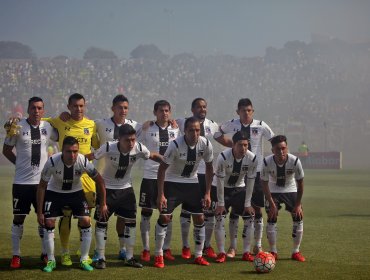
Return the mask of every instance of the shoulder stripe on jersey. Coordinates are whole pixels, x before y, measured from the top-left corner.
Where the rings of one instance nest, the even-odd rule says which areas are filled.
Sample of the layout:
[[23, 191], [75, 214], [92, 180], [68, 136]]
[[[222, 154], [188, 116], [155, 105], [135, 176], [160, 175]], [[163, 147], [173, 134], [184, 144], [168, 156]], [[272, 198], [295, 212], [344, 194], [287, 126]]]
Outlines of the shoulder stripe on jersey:
[[85, 168], [87, 166], [87, 162], [88, 160], [86, 156], [83, 157], [85, 157], [84, 166]]
[[109, 152], [109, 142], [106, 142], [106, 152]]
[[221, 155], [226, 162], [226, 158], [224, 154], [223, 153], [222, 151], [221, 154]]
[[260, 121], [260, 125], [262, 125], [262, 121]]
[[213, 120], [209, 120], [213, 123], [215, 122]]
[[294, 163], [295, 167], [297, 163], [299, 158], [297, 157]]
[[265, 158], [263, 159], [265, 166], [267, 166], [267, 163]]
[[255, 162], [255, 161], [257, 157], [256, 154], [252, 161]]
[[50, 159], [50, 160], [53, 167], [55, 166], [54, 162], [51, 156]]
[[209, 144], [209, 141], [206, 137], [207, 142], [206, 143], [208, 148]]
[[138, 142], [139, 149], [142, 153], [142, 146], [140, 142]]
[[178, 149], [178, 147], [179, 147], [177, 142], [178, 141], [174, 140], [173, 141]]

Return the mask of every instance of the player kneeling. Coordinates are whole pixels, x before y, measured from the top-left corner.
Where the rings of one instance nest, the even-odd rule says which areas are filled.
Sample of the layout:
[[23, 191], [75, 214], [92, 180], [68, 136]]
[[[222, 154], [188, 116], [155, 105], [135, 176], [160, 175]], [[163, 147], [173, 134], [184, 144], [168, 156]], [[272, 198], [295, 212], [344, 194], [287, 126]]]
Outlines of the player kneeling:
[[56, 154], [49, 158], [44, 167], [41, 175], [41, 179], [37, 191], [37, 208], [38, 222], [45, 226], [44, 233], [44, 241], [47, 253], [48, 260], [47, 264], [43, 269], [44, 272], [52, 272], [56, 267], [56, 263], [54, 253], [54, 233], [56, 218], [63, 216], [62, 208], [69, 207], [72, 211], [73, 215], [78, 218], [81, 231], [80, 266], [83, 270], [90, 271], [94, 269], [88, 262], [88, 254], [92, 237], [88, 204], [82, 189], [81, 176], [85, 171], [97, 184], [100, 200], [100, 214], [103, 218], [107, 216], [107, 211], [104, 182], [101, 176], [97, 171], [92, 163], [90, 163], [86, 157], [79, 153], [79, 143], [74, 137], [68, 136], [63, 140], [62, 152]]

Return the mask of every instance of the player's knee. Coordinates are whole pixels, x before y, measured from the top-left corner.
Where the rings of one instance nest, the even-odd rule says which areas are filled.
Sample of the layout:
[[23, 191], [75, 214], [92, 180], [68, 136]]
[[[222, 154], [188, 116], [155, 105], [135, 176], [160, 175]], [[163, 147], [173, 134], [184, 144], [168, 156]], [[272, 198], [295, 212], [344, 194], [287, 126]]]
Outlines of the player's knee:
[[235, 220], [239, 219], [239, 216], [231, 212], [230, 215], [230, 217], [229, 218], [233, 220]]
[[171, 215], [160, 215], [159, 219], [159, 223], [163, 225], [164, 225], [168, 224], [171, 220]]
[[23, 224], [25, 220], [26, 215], [14, 215], [13, 222], [14, 225], [23, 225]]
[[79, 226], [82, 228], [86, 228], [90, 227], [91, 223], [90, 222], [90, 217], [82, 217], [84, 218], [80, 218], [79, 221]]
[[271, 219], [270, 218], [266, 221], [269, 223], [277, 223], [277, 218]]
[[255, 219], [261, 219], [262, 217], [262, 212], [260, 207], [259, 209], [261, 210], [259, 212], [255, 212]]
[[153, 211], [152, 209], [148, 209], [142, 208], [141, 213], [142, 216], [147, 217], [151, 217], [153, 212]]
[[193, 217], [194, 224], [197, 225], [202, 225], [204, 222], [204, 215], [202, 214], [200, 215], [195, 215], [191, 216]]
[[108, 224], [106, 223], [97, 222], [96, 224], [96, 228], [99, 229], [106, 230], [108, 226]]
[[55, 219], [45, 219], [45, 228], [55, 228]]

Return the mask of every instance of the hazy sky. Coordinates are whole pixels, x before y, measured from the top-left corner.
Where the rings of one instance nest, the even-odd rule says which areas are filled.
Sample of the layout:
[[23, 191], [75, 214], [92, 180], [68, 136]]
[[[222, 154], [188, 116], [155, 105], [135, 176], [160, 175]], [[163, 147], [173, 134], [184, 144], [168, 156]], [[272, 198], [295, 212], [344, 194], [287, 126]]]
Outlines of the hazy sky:
[[120, 57], [129, 57], [130, 51], [140, 44], [156, 44], [164, 53], [171, 54], [191, 52], [197, 55], [214, 54], [215, 52], [240, 56], [252, 56], [263, 55], [267, 46], [281, 48], [287, 41], [298, 40], [309, 43], [312, 32], [351, 41], [370, 41], [370, 1], [364, 0], [224, 0], [20, 0], [0, 0], [0, 41], [17, 41], [29, 45], [39, 57], [52, 56], [63, 54], [74, 57], [81, 58], [88, 47], [93, 46], [112, 50]]

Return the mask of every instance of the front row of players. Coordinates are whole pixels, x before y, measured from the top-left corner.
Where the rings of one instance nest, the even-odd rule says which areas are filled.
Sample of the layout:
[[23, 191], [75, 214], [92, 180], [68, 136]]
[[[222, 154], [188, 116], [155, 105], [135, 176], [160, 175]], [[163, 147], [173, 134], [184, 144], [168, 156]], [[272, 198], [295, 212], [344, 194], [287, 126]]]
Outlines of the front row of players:
[[[184, 211], [192, 215], [194, 221], [195, 263], [202, 265], [210, 264], [202, 257], [205, 235], [203, 209], [211, 207], [217, 218], [215, 231], [216, 241], [219, 253], [215, 261], [221, 263], [226, 261], [225, 247], [225, 215], [231, 206], [233, 212], [244, 219], [243, 240], [243, 260], [249, 261], [253, 259], [250, 253], [250, 241], [253, 229], [254, 210], [251, 206], [251, 199], [257, 168], [257, 160], [254, 154], [248, 150], [248, 135], [241, 131], [234, 134], [232, 148], [227, 149], [220, 154], [216, 162], [214, 177], [212, 164], [213, 156], [212, 145], [207, 139], [201, 136], [201, 124], [197, 118], [192, 117], [185, 120], [184, 135], [172, 141], [166, 151], [159, 154], [150, 152], [145, 146], [135, 141], [135, 130], [129, 125], [122, 125], [119, 129], [119, 141], [105, 144], [93, 154], [88, 155], [87, 158], [106, 159], [106, 167], [102, 172], [103, 179], [84, 156], [78, 154], [78, 143], [73, 137], [65, 137], [62, 152], [51, 157], [45, 165], [38, 189], [38, 217], [40, 225], [45, 225], [43, 232], [44, 246], [48, 256], [48, 262], [43, 271], [52, 271], [55, 267], [55, 260], [53, 252], [53, 240], [55, 219], [65, 205], [69, 205], [75, 216], [79, 218], [79, 224], [81, 228], [81, 267], [85, 270], [91, 270], [87, 255], [91, 240], [89, 210], [83, 197], [75, 201], [69, 201], [68, 194], [74, 192], [78, 193], [81, 188], [80, 176], [84, 171], [96, 181], [98, 186], [98, 206], [95, 214], [96, 224], [96, 239], [97, 269], [106, 267], [104, 252], [108, 218], [114, 213], [124, 219], [124, 226], [119, 231], [119, 238], [126, 244], [128, 265], [136, 267], [143, 267], [133, 257], [133, 248], [135, 243], [136, 213], [136, 202], [130, 179], [131, 166], [139, 158], [150, 159], [161, 162], [158, 171], [158, 189], [157, 200], [160, 216], [156, 226], [155, 257], [155, 267], [164, 267], [163, 252], [166, 233], [174, 209], [181, 204]], [[286, 205], [286, 209], [292, 213], [294, 247], [292, 258], [304, 262], [304, 258], [299, 252], [299, 246], [302, 238], [303, 230], [301, 199], [303, 192], [303, 172], [299, 159], [288, 153], [286, 138], [282, 136], [276, 136], [271, 140], [273, 155], [264, 159], [261, 178], [266, 200], [268, 216], [267, 234], [271, 252], [277, 257], [276, 242], [276, 228], [277, 212], [282, 202]], [[198, 166], [201, 160], [206, 161], [206, 191], [203, 198], [198, 184], [197, 173]], [[140, 201], [153, 200], [157, 194], [154, 190], [150, 197], [140, 197]], [[47, 186], [46, 197], [42, 196]], [[152, 187], [157, 190], [155, 182]]]

